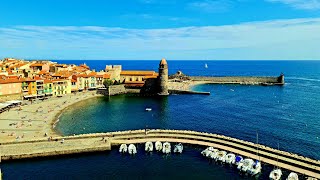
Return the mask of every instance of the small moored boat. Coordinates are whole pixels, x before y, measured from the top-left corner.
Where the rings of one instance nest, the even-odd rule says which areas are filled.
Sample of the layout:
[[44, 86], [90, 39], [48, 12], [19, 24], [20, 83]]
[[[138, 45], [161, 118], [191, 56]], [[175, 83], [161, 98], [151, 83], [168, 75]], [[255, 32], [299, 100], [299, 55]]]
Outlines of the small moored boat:
[[178, 145], [177, 143], [174, 147], [174, 153], [182, 153], [183, 149], [183, 146], [180, 142]]
[[134, 144], [130, 144], [128, 148], [129, 155], [130, 153], [132, 155], [137, 153], [136, 146]]
[[211, 159], [217, 160], [217, 156], [219, 151], [218, 149], [212, 149], [212, 150], [209, 156]]
[[292, 172], [288, 175], [287, 180], [298, 180], [299, 179], [297, 174], [293, 172]]
[[235, 162], [235, 155], [236, 154], [230, 153], [228, 154], [227, 154], [225, 158], [225, 162], [229, 164], [234, 164]]
[[162, 143], [160, 141], [156, 141], [155, 146], [156, 151], [161, 151], [162, 149]]
[[162, 152], [166, 154], [169, 154], [171, 151], [171, 146], [169, 142], [165, 142], [164, 144], [163, 142]]
[[209, 147], [207, 148], [201, 152], [202, 155], [206, 157], [210, 157], [213, 151], [211, 151], [215, 149], [213, 147]]
[[218, 161], [225, 162], [225, 157], [227, 153], [226, 151], [219, 151], [217, 155], [217, 159]]
[[152, 111], [152, 108], [147, 108], [144, 110], [148, 111]]
[[275, 169], [272, 171], [271, 172], [269, 176], [270, 179], [273, 180], [280, 180], [282, 175], [282, 171], [279, 169]]
[[241, 156], [236, 156], [235, 162], [235, 166], [236, 165], [238, 170], [241, 170], [241, 168], [243, 164], [243, 157]]
[[247, 171], [253, 176], [254, 176], [259, 173], [260, 173], [262, 168], [261, 163], [260, 161], [256, 160], [252, 167], [253, 168], [251, 168]]
[[251, 169], [254, 163], [255, 162], [251, 159], [244, 159], [243, 162], [243, 164], [241, 168], [241, 171], [246, 172], [250, 169]]
[[145, 143], [145, 151], [148, 152], [152, 152], [153, 150], [153, 143], [149, 141]]
[[119, 152], [122, 153], [126, 153], [128, 149], [126, 144], [121, 144], [120, 149], [119, 147]]

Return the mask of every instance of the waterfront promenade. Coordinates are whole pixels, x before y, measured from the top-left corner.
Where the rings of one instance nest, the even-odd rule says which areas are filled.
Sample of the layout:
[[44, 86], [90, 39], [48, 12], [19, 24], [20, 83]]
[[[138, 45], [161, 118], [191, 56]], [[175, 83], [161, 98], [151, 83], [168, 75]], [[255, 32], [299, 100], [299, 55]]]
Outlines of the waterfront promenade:
[[[49, 141], [47, 138], [40, 138], [36, 140], [13, 142], [5, 142], [1, 143], [0, 150], [2, 156], [2, 160], [5, 161], [16, 159], [61, 155], [88, 152], [102, 151], [111, 150], [112, 145], [117, 147], [123, 143], [144, 143], [148, 141], [160, 141], [164, 142], [166, 141], [174, 143], [180, 142], [185, 144], [198, 145], [205, 147], [210, 146], [247, 157], [260, 160], [262, 162], [312, 177], [320, 178], [320, 161], [315, 160], [296, 155], [288, 152], [281, 151], [268, 147], [237, 139], [215, 134], [201, 132], [180, 130], [167, 130], [156, 129], [152, 130], [137, 130], [117, 132], [90, 134], [61, 137], [56, 137]], [[143, 149], [138, 149], [138, 151], [143, 151]], [[257, 155], [257, 147], [259, 152]]]

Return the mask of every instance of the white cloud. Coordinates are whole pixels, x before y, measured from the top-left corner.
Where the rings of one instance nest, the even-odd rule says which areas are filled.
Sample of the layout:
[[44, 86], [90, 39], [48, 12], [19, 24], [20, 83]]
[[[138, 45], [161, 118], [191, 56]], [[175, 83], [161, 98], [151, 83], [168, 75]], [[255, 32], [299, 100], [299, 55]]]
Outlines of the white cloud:
[[265, 1], [272, 2], [277, 2], [285, 4], [290, 6], [296, 9], [313, 10], [319, 10], [320, 8], [320, 0], [267, 0]]
[[318, 32], [320, 28], [320, 18], [309, 18], [305, 19], [277, 20], [258, 22], [254, 22], [231, 25], [219, 26], [189, 27], [165, 29], [137, 29], [115, 28], [94, 26], [24, 26], [4, 27], [0, 28], [0, 41], [1, 57], [11, 56], [25, 58], [37, 58], [86, 59], [158, 59], [164, 56], [170, 59], [282, 59], [320, 59], [320, 35]]

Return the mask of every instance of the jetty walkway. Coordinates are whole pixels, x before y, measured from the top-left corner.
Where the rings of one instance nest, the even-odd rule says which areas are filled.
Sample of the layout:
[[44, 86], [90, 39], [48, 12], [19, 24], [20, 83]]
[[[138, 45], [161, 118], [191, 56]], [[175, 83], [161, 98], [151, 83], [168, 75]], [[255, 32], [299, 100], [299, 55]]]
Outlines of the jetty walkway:
[[50, 141], [46, 138], [30, 141], [3, 142], [0, 146], [0, 151], [3, 161], [18, 159], [38, 157], [71, 154], [89, 152], [105, 151], [110, 150], [112, 146], [117, 146], [123, 143], [144, 143], [148, 141], [156, 142], [157, 141], [178, 143], [179, 142], [186, 144], [205, 146], [212, 146], [218, 149], [230, 152], [254, 159], [258, 159], [262, 162], [312, 177], [319, 178], [320, 176], [320, 161], [308, 158], [287, 152], [274, 149], [261, 145], [237, 139], [215, 134], [201, 132], [181, 130], [170, 130], [154, 129], [146, 130], [142, 130], [122, 131], [116, 132], [89, 134], [79, 135], [54, 138]]

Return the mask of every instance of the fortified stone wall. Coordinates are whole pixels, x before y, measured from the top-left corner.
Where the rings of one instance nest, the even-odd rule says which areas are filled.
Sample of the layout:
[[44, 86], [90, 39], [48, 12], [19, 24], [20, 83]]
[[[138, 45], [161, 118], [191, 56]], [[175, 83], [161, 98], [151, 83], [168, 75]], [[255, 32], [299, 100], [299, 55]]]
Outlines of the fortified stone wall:
[[250, 84], [265, 83], [282, 83], [280, 77], [240, 77], [242, 76], [236, 77], [210, 77], [194, 76], [190, 76], [191, 80], [198, 81], [210, 81], [216, 83], [246, 83]]
[[100, 88], [97, 90], [97, 94], [101, 94], [105, 96], [114, 95], [121, 94], [125, 94], [126, 92], [126, 90], [123, 84], [119, 85], [113, 85], [106, 88]]

